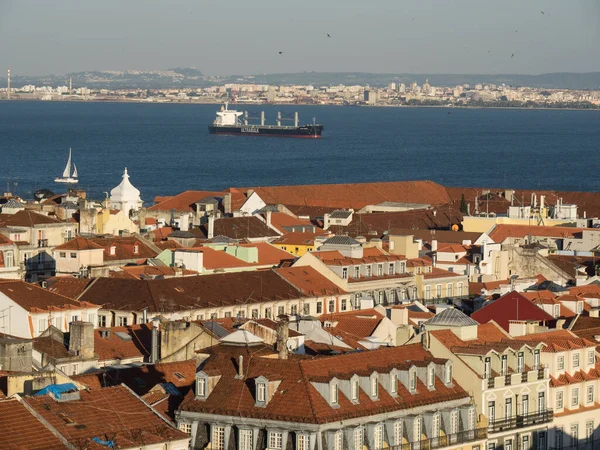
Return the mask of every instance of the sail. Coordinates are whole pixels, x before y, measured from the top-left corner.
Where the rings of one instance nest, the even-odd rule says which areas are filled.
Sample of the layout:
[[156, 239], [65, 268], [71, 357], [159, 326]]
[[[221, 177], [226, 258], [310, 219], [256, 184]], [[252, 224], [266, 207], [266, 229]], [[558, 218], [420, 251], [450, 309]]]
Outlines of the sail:
[[73, 171], [72, 178], [78, 178], [78, 174], [77, 169], [75, 163], [73, 163], [73, 169], [74, 169]]
[[64, 178], [68, 178], [70, 176], [71, 162], [71, 148], [69, 151], [69, 157], [65, 168], [62, 175]]

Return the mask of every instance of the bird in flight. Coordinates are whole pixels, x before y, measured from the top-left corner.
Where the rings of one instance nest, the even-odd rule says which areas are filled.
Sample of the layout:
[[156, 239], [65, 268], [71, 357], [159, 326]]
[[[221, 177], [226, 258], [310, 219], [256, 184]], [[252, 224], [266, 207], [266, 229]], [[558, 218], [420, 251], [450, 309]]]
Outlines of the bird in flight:
[[278, 52], [280, 56], [281, 55], [284, 53], [281, 51]]
[[330, 34], [328, 33], [327, 32], [327, 37], [330, 38], [331, 38]]
[[511, 54], [511, 58], [513, 58], [515, 54], [513, 54], [515, 53]]
[[545, 15], [544, 11], [540, 11], [542, 15]]

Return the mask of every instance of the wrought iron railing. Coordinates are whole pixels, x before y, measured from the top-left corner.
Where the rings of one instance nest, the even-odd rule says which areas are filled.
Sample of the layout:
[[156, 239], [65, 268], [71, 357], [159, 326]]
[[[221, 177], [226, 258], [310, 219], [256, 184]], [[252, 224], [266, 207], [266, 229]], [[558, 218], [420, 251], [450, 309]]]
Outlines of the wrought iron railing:
[[424, 440], [389, 447], [389, 450], [428, 450], [446, 447], [448, 446], [486, 439], [488, 430], [485, 428], [478, 428], [480, 429], [468, 430], [457, 433], [445, 435]]
[[546, 409], [541, 411], [525, 414], [518, 414], [507, 418], [497, 419], [489, 422], [488, 429], [489, 433], [494, 433], [507, 430], [527, 427], [533, 425], [546, 423], [553, 421], [553, 411], [550, 409]]

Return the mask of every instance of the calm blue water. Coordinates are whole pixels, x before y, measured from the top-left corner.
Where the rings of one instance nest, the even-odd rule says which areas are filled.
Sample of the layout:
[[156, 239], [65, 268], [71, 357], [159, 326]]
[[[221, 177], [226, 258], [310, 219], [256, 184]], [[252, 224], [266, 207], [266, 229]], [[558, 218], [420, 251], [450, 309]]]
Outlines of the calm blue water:
[[[155, 195], [173, 194], [189, 189], [221, 189], [232, 186], [247, 186], [430, 179], [445, 185], [599, 191], [598, 172], [600, 161], [600, 111], [576, 111], [409, 108], [366, 108], [310, 106], [264, 107], [268, 122], [274, 121], [277, 109], [288, 113], [299, 110], [301, 122], [311, 122], [314, 115], [326, 127], [322, 140], [261, 138], [210, 135], [206, 129], [218, 108], [214, 105], [18, 102], [0, 102], [0, 187], [4, 190], [9, 180], [11, 190], [28, 197], [37, 188], [46, 187], [61, 193], [65, 188], [52, 182], [62, 172], [70, 146], [84, 187], [96, 198], [118, 184], [124, 167], [128, 167], [132, 183], [140, 189], [144, 200], [151, 202]], [[252, 105], [251, 110], [258, 111], [260, 107]]]

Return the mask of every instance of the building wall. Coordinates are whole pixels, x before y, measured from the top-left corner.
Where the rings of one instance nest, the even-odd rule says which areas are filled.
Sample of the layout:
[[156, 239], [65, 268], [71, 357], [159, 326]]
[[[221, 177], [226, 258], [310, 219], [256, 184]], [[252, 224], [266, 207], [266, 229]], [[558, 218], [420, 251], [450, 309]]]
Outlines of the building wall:
[[299, 257], [303, 256], [306, 253], [314, 251], [315, 249], [314, 245], [290, 244], [280, 244], [278, 243], [273, 245], [281, 249]]
[[92, 250], [63, 250], [54, 250], [53, 255], [56, 267], [56, 272], [59, 273], [66, 274], [79, 273], [82, 267], [101, 266], [104, 264], [104, 249], [94, 249]]
[[139, 233], [139, 227], [126, 215], [125, 211], [121, 210], [115, 214], [111, 214], [108, 209], [105, 209], [98, 214], [97, 225], [99, 234], [111, 234], [118, 237], [120, 231], [127, 231], [131, 233]]
[[[499, 217], [492, 217], [488, 218], [486, 217], [464, 216], [462, 224], [463, 226], [463, 231], [470, 232], [478, 232], [487, 233], [494, 225], [499, 224], [524, 225], [538, 225], [540, 219], [534, 218], [529, 219], [527, 218], [521, 219], [517, 218]], [[557, 226], [566, 225], [568, 221], [562, 220], [558, 220], [545, 218], [543, 223], [547, 226]], [[485, 203], [482, 208], [485, 209]]]

